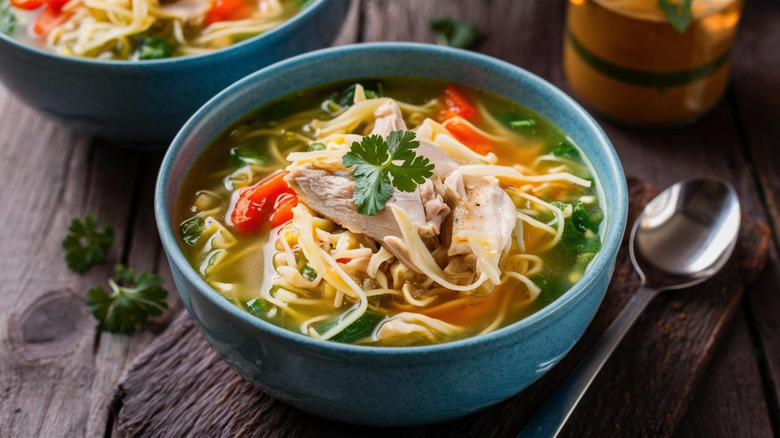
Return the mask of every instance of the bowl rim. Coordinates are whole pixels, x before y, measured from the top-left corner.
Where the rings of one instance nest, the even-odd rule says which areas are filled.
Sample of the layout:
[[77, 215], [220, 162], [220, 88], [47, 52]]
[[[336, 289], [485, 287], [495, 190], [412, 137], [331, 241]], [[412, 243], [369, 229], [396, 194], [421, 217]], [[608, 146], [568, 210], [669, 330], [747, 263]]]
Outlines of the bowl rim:
[[313, 0], [313, 2], [285, 21], [278, 26], [252, 37], [208, 53], [151, 60], [104, 60], [82, 57], [61, 55], [20, 41], [0, 31], [0, 40], [20, 49], [25, 52], [51, 60], [77, 66], [90, 65], [121, 69], [133, 69], [143, 66], [154, 67], [152, 66], [163, 67], [173, 64], [177, 64], [189, 67], [193, 64], [205, 62], [216, 56], [223, 55], [227, 52], [241, 49], [283, 32], [325, 7], [326, 3], [339, 0]]
[[[619, 250], [627, 222], [628, 194], [626, 181], [618, 155], [604, 132], [594, 119], [574, 100], [549, 82], [522, 68], [502, 60], [474, 52], [429, 44], [398, 42], [379, 42], [347, 45], [318, 50], [301, 55], [273, 64], [247, 76], [228, 87], [204, 104], [186, 123], [173, 140], [162, 161], [155, 187], [155, 216], [159, 234], [169, 259], [182, 276], [214, 305], [246, 324], [253, 326], [289, 348], [327, 356], [382, 358], [397, 357], [420, 360], [444, 353], [451, 358], [458, 351], [473, 354], [478, 351], [489, 351], [514, 340], [519, 333], [534, 329], [579, 300], [601, 274], [611, 278], [613, 266], [611, 262]], [[490, 333], [439, 344], [407, 347], [386, 347], [355, 345], [319, 340], [288, 330], [256, 317], [229, 302], [210, 286], [189, 264], [179, 246], [166, 205], [166, 192], [174, 162], [181, 150], [192, 146], [189, 140], [200, 122], [227, 100], [253, 82], [261, 80], [265, 75], [285, 70], [321, 58], [336, 57], [356, 52], [374, 56], [384, 51], [407, 51], [416, 56], [438, 52], [451, 55], [459, 62], [476, 64], [488, 70], [510, 70], [512, 74], [519, 75], [526, 84], [532, 84], [540, 88], [540, 93], [572, 108], [583, 121], [598, 147], [604, 150], [606, 159], [600, 172], [595, 172], [601, 194], [606, 195], [601, 176], [610, 173], [618, 180], [613, 199], [615, 207], [606, 213], [605, 230], [602, 248], [581, 280], [554, 301], [526, 318]]]

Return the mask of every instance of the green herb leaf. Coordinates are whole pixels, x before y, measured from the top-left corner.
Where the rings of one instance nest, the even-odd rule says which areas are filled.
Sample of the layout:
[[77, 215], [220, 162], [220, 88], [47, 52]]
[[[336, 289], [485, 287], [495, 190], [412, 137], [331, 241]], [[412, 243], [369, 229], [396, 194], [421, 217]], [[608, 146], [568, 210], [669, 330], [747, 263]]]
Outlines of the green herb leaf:
[[100, 286], [95, 286], [88, 291], [86, 300], [88, 309], [99, 322], [99, 330], [130, 334], [134, 332], [137, 326], [151, 317], [161, 316], [168, 307], [166, 301], [168, 293], [162, 286], [164, 281], [160, 276], [143, 272], [137, 275], [133, 270], [122, 265], [117, 265], [115, 269], [115, 279], [109, 279], [110, 293]]
[[536, 125], [535, 119], [528, 117], [530, 118], [520, 118], [513, 120], [509, 122], [509, 126], [513, 129], [520, 132], [525, 132], [532, 128]]
[[482, 38], [484, 34], [476, 25], [462, 22], [452, 17], [434, 17], [429, 22], [429, 26], [435, 37], [437, 44], [449, 46], [457, 48], [468, 49], [477, 44]]
[[559, 157], [564, 157], [577, 158], [580, 156], [579, 152], [576, 147], [572, 145], [567, 141], [562, 141], [555, 146], [551, 152], [554, 156]]
[[112, 223], [107, 223], [100, 231], [98, 219], [91, 215], [87, 215], [85, 219], [73, 219], [69, 227], [69, 232], [63, 241], [62, 246], [66, 252], [66, 261], [69, 269], [79, 273], [84, 273], [96, 264], [104, 263], [107, 259], [107, 254], [114, 241], [114, 232]]
[[17, 19], [13, 11], [10, 6], [10, 2], [7, 0], [0, 0], [0, 33], [4, 33], [10, 35], [15, 31], [17, 24]]
[[583, 233], [588, 230], [597, 233], [601, 222], [603, 219], [603, 214], [601, 210], [598, 206], [587, 208], [584, 204], [580, 202], [573, 209], [571, 218], [574, 226], [577, 230]]
[[[353, 105], [356, 88], [358, 84], [356, 82], [331, 99], [334, 101], [341, 107], [349, 107]], [[362, 84], [366, 98], [371, 99], [381, 97], [383, 92], [383, 87], [381, 82], [376, 82], [376, 90], [373, 90], [367, 86]]]
[[205, 228], [205, 219], [201, 216], [195, 216], [184, 221], [179, 227], [181, 239], [187, 244], [191, 246], [197, 242]]
[[298, 0], [298, 7], [301, 9], [303, 9], [309, 6], [317, 0]]
[[315, 280], [317, 276], [317, 272], [310, 265], [306, 264], [304, 264], [300, 269], [299, 271], [304, 278], [309, 281], [311, 281]]
[[350, 151], [343, 156], [342, 161], [345, 167], [354, 168], [352, 173], [355, 184], [353, 200], [360, 213], [366, 215], [373, 215], [383, 210], [387, 201], [392, 197], [393, 187], [405, 192], [411, 192], [427, 178], [431, 177], [434, 166], [426, 157], [416, 155], [413, 150], [419, 146], [413, 131], [394, 131], [388, 135], [386, 140], [378, 135], [364, 137], [360, 143], [353, 142]]
[[310, 144], [307, 149], [308, 152], [317, 151], [326, 149], [326, 145], [323, 143], [319, 142], [315, 142]]
[[371, 334], [376, 326], [384, 317], [384, 315], [370, 311], [366, 311], [365, 313], [339, 333], [330, 338], [331, 341], [345, 343], [349, 343], [367, 336]]
[[135, 54], [138, 60], [149, 60], [169, 58], [173, 56], [175, 48], [174, 44], [170, 41], [166, 39], [146, 34], [139, 34], [134, 37], [135, 47], [136, 47]]
[[262, 166], [267, 163], [267, 157], [252, 150], [245, 146], [239, 146], [231, 149], [230, 152], [231, 162], [235, 165], [241, 166], [244, 165], [253, 165]]
[[674, 29], [681, 33], [685, 32], [690, 24], [692, 19], [692, 0], [657, 0], [658, 5], [664, 13]]
[[263, 318], [266, 313], [272, 309], [274, 305], [268, 301], [262, 298], [255, 298], [244, 303], [245, 306], [250, 313], [254, 316], [259, 318]]

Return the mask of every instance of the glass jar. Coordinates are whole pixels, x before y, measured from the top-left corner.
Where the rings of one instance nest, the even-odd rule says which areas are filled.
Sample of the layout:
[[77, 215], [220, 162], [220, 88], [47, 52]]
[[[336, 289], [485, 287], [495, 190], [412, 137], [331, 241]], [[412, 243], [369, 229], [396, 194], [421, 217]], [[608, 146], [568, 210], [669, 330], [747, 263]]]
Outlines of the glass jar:
[[635, 125], [665, 125], [682, 123], [694, 119], [708, 110], [721, 98], [727, 85], [730, 65], [730, 54], [744, 0], [693, 0], [691, 20], [684, 32], [675, 28], [664, 13], [657, 0], [569, 0], [564, 42], [563, 63], [566, 78], [577, 93], [596, 110], [617, 121]]

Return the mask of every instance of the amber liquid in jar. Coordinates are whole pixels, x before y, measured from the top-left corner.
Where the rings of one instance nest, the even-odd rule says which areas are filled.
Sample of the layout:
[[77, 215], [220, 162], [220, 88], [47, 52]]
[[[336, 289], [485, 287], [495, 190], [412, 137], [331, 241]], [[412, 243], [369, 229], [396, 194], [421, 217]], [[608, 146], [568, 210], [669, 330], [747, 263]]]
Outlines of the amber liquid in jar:
[[743, 0], [693, 0], [692, 19], [688, 28], [683, 32], [676, 31], [655, 0], [569, 0], [563, 59], [564, 72], [573, 89], [594, 108], [614, 120], [635, 125], [664, 125], [682, 123], [694, 119], [712, 107], [723, 94], [728, 82], [731, 50], [743, 4]]

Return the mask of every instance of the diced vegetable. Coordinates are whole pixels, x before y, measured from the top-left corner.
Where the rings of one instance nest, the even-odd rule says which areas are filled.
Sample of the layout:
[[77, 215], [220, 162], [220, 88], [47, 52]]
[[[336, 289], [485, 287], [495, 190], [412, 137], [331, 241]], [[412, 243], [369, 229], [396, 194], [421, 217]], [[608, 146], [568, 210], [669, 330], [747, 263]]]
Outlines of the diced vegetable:
[[63, 14], [60, 7], [49, 4], [37, 17], [33, 25], [33, 31], [38, 35], [42, 36], [46, 35], [54, 28], [66, 22], [68, 18], [68, 14]]
[[135, 51], [137, 59], [142, 60], [148, 60], [169, 58], [173, 55], [175, 48], [172, 42], [162, 38], [145, 34], [139, 34], [134, 37]]
[[513, 120], [509, 122], [509, 126], [515, 130], [522, 132], [524, 132], [536, 125], [536, 121], [532, 118], [525, 118], [523, 119], [519, 119]]
[[267, 162], [267, 157], [252, 150], [245, 146], [237, 146], [239, 147], [234, 147], [230, 150], [230, 154], [232, 163], [239, 166], [247, 164], [251, 165], [264, 166]]
[[216, 22], [223, 21], [238, 20], [248, 18], [253, 12], [252, 8], [243, 0], [216, 0], [206, 16], [205, 22], [206, 26]]
[[273, 228], [286, 223], [293, 219], [293, 214], [292, 210], [298, 203], [298, 198], [296, 195], [282, 194], [276, 201], [276, 205], [270, 219]]
[[476, 25], [462, 22], [452, 17], [434, 17], [429, 22], [429, 26], [435, 37], [437, 44], [459, 48], [468, 49], [472, 47], [482, 39], [483, 33]]
[[241, 190], [235, 204], [232, 209], [231, 218], [232, 225], [242, 233], [254, 233], [260, 231], [267, 222], [273, 212], [277, 198], [283, 194], [294, 195], [294, 192], [283, 179], [287, 172], [281, 171], [273, 174], [256, 184]]
[[184, 221], [180, 226], [180, 234], [183, 241], [189, 245], [194, 245], [199, 239], [205, 228], [205, 220], [203, 216], [195, 216]]
[[445, 104], [445, 108], [442, 114], [442, 119], [445, 120], [456, 116], [460, 116], [467, 120], [472, 121], [477, 118], [478, 114], [477, 110], [465, 93], [454, 85], [450, 84], [445, 87], [442, 99]]
[[323, 143], [319, 142], [315, 142], [310, 144], [307, 149], [308, 152], [317, 151], [326, 149], [326, 145]]
[[597, 234], [601, 221], [603, 220], [603, 214], [601, 210], [598, 206], [587, 207], [581, 202], [574, 207], [572, 214], [572, 223], [577, 230], [584, 233], [587, 229]]
[[491, 152], [495, 152], [492, 141], [473, 129], [466, 123], [463, 123], [455, 120], [447, 124], [447, 130], [457, 139], [462, 143], [477, 153], [483, 155]]
[[376, 326], [384, 317], [384, 315], [371, 311], [367, 311], [351, 324], [330, 339], [335, 342], [350, 343], [354, 341], [370, 335]]
[[18, 9], [29, 10], [35, 10], [39, 8], [44, 5], [45, 1], [43, 0], [11, 0], [11, 5]]

